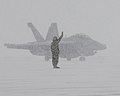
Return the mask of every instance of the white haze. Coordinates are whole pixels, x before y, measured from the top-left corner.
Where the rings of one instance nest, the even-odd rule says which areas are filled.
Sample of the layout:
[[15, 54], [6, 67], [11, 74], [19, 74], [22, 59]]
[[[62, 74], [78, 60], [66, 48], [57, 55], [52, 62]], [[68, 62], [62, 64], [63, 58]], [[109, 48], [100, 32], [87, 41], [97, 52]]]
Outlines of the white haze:
[[0, 0], [0, 36], [1, 40], [0, 40], [2, 48], [2, 55], [8, 55], [4, 53], [6, 50], [3, 46], [4, 43], [9, 43], [7, 42], [14, 43], [24, 43], [35, 40], [33, 35], [31, 31], [27, 26], [26, 22], [32, 22], [39, 30], [44, 37], [46, 37], [47, 32], [48, 28], [52, 22], [56, 22], [58, 23], [59, 33], [61, 33], [61, 31], [64, 31], [65, 36], [69, 36], [74, 34], [77, 33], [84, 33], [96, 40], [107, 45], [108, 49], [108, 51], [104, 53], [108, 56], [119, 56], [119, 52], [120, 47], [119, 43], [120, 29], [120, 10], [119, 12], [120, 6], [120, 1], [118, 0], [34, 0]]
[[[120, 55], [120, 43], [119, 45], [120, 37], [120, 0], [0, 0], [0, 96], [99, 96], [116, 96], [120, 95], [119, 88], [120, 80], [119, 71], [120, 67], [119, 63], [120, 63], [119, 59]], [[84, 33], [89, 36], [95, 40], [107, 45], [107, 49], [99, 52], [94, 56], [87, 57], [86, 62], [79, 62], [78, 58], [74, 59], [70, 62], [60, 58], [59, 66], [62, 68], [59, 70], [53, 70], [52, 68], [51, 61], [47, 62], [44, 61], [44, 57], [40, 57], [32, 55], [29, 51], [23, 50], [11, 49], [7, 49], [4, 45], [4, 43], [25, 43], [35, 41], [35, 39], [31, 31], [27, 26], [27, 22], [32, 22], [35, 26], [40, 32], [43, 36], [45, 38], [49, 27], [52, 22], [57, 22], [60, 35], [63, 30], [65, 36], [70, 36], [77, 33]]]

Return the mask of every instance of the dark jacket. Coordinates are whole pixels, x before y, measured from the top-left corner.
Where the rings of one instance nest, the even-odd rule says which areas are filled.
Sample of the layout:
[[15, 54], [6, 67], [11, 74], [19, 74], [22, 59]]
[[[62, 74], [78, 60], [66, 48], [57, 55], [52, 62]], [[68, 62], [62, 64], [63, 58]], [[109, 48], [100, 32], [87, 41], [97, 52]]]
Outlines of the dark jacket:
[[51, 50], [52, 54], [59, 54], [60, 50], [59, 52], [59, 43], [61, 40], [63, 36], [63, 33], [58, 39], [54, 40], [51, 44]]

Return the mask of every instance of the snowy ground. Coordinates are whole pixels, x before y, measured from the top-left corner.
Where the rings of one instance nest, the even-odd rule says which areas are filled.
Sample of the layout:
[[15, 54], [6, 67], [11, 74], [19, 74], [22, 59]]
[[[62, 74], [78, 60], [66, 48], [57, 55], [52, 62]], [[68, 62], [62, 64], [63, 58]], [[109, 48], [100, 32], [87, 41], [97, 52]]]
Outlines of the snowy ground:
[[77, 60], [73, 60], [69, 62], [65, 60], [61, 59], [58, 65], [62, 68], [60, 69], [53, 69], [51, 65], [51, 61], [47, 62], [44, 61], [43, 58], [39, 59], [37, 59], [41, 57], [35, 57], [33, 58], [32, 56], [26, 60], [26, 58], [12, 59], [4, 58], [4, 59], [0, 64], [0, 96], [120, 96], [120, 65], [117, 63], [106, 63], [101, 60], [100, 61], [96, 60], [97, 61], [89, 59], [87, 61], [83, 62], [79, 62], [77, 58]]

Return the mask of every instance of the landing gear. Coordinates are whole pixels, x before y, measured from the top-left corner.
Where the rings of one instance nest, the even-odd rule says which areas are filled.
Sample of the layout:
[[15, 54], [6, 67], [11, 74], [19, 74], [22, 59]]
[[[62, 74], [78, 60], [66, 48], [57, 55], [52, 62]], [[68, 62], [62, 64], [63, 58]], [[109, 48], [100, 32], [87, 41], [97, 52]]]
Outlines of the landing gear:
[[85, 56], [84, 58], [83, 56], [78, 59], [81, 61], [85, 61]]
[[67, 58], [67, 61], [71, 61], [71, 58]]
[[45, 61], [49, 61], [50, 58], [47, 56], [45, 56]]

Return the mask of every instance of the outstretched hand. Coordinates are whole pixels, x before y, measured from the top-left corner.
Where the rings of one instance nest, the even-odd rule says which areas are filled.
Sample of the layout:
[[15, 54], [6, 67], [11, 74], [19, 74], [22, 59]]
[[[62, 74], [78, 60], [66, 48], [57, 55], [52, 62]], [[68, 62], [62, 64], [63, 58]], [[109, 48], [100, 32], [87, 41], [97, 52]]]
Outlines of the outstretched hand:
[[60, 41], [61, 40], [63, 36], [63, 31], [62, 33], [58, 40]]
[[63, 31], [62, 34], [63, 36]]

